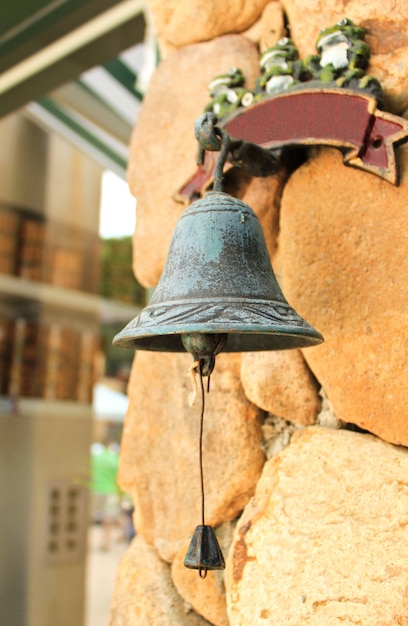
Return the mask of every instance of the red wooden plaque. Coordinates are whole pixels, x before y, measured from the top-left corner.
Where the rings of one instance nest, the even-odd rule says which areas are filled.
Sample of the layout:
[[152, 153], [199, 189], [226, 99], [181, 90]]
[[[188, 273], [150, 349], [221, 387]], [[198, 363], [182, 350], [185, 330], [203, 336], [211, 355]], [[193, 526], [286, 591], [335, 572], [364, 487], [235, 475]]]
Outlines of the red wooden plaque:
[[[266, 148], [275, 148], [298, 145], [326, 145], [341, 148], [344, 153], [345, 164], [354, 166], [379, 176], [395, 185], [398, 183], [398, 177], [395, 150], [397, 144], [408, 140], [408, 120], [377, 109], [377, 104], [374, 98], [363, 93], [339, 88], [311, 88], [291, 91], [267, 98], [245, 109], [239, 110], [222, 122], [222, 126], [232, 138], [254, 143]], [[185, 199], [202, 194], [211, 181], [218, 153], [207, 152], [204, 165], [199, 167], [195, 174], [180, 190], [178, 195]]]

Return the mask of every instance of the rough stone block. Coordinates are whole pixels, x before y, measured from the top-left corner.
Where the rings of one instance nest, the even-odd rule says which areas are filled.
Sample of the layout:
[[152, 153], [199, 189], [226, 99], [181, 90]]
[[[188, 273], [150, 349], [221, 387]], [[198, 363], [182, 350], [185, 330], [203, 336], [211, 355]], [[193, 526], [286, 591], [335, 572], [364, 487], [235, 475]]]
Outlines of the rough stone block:
[[402, 146], [397, 151], [402, 167], [401, 185], [397, 187], [371, 174], [344, 166], [339, 152], [333, 149], [323, 149], [293, 174], [286, 187], [282, 200], [280, 241], [284, 293], [297, 311], [325, 336], [325, 344], [303, 350], [304, 357], [326, 392], [339, 419], [354, 423], [392, 443], [408, 445], [408, 422], [405, 416], [408, 373], [408, 283], [406, 279], [408, 268], [407, 242], [408, 222], [408, 147]]
[[148, 5], [151, 10], [156, 34], [161, 48], [165, 53], [169, 50], [197, 42], [207, 41], [228, 33], [239, 33], [248, 28], [258, 20], [264, 8], [271, 0], [253, 0], [249, 2], [243, 2], [239, 0], [225, 0], [221, 3], [214, 0], [165, 0], [148, 0]]
[[134, 540], [121, 560], [117, 572], [110, 616], [109, 626], [211, 626], [208, 622], [189, 608], [178, 594], [171, 581], [170, 566], [162, 561], [153, 547], [146, 544], [142, 537], [138, 536]]
[[258, 352], [244, 353], [242, 357], [241, 372], [241, 379], [246, 396], [253, 403], [264, 410], [284, 419], [297, 424], [309, 425], [314, 423], [321, 404], [316, 383], [299, 350], [290, 351], [284, 351]]
[[281, 38], [287, 35], [285, 24], [285, 18], [282, 7], [280, 3], [272, 0], [265, 7], [259, 19], [247, 30], [243, 34], [252, 41], [258, 45], [261, 52], [270, 47], [275, 45]]
[[266, 463], [254, 497], [248, 505], [238, 523], [227, 563], [226, 582], [229, 619], [231, 626], [292, 625], [319, 626], [349, 624], [392, 626], [396, 624], [408, 624], [407, 594], [408, 584], [408, 545], [406, 538], [408, 519], [408, 452], [369, 435], [315, 427], [310, 427], [297, 432], [288, 448]]

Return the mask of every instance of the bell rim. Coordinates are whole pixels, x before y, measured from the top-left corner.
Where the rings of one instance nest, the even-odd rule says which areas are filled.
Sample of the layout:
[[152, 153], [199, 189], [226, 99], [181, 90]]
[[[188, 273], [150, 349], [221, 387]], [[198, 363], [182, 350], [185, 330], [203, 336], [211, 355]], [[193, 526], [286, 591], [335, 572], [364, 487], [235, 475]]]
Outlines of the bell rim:
[[[113, 344], [118, 347], [132, 349], [167, 352], [186, 352], [181, 341], [181, 336], [191, 333], [214, 334], [225, 334], [236, 337], [245, 336], [252, 339], [257, 336], [263, 339], [272, 338], [285, 338], [295, 345], [283, 349], [292, 349], [304, 347], [311, 347], [319, 345], [325, 341], [323, 335], [310, 326], [305, 327], [279, 326], [273, 325], [262, 327], [253, 330], [243, 327], [235, 326], [234, 330], [225, 326], [207, 324], [205, 328], [200, 324], [190, 324], [182, 326], [178, 325], [170, 326], [164, 331], [162, 327], [146, 329], [138, 329], [135, 336], [135, 328], [125, 328], [114, 337]], [[180, 337], [180, 345], [172, 349], [160, 346], [158, 340], [156, 348], [154, 341], [148, 341], [165, 337], [176, 337]], [[240, 352], [263, 351], [255, 347], [244, 347], [240, 349], [231, 349], [231, 345], [228, 341], [222, 352]], [[265, 348], [264, 351], [282, 349], [283, 348]]]
[[[290, 347], [305, 347], [321, 344], [324, 340], [323, 336], [305, 320], [284, 299], [250, 299], [237, 297], [226, 299], [222, 298], [177, 300], [164, 302], [151, 302], [145, 309], [114, 337], [113, 344], [119, 347], [152, 350], [160, 350], [155, 344], [159, 342], [159, 337], [179, 336], [191, 333], [224, 334], [252, 338], [258, 335], [267, 344], [273, 345], [277, 337], [286, 338], [286, 344]], [[238, 342], [232, 340], [223, 350], [233, 352], [252, 351], [249, 347], [232, 350], [231, 346]], [[183, 352], [180, 339], [180, 346], [161, 350], [165, 352]], [[268, 341], [267, 336], [275, 338]], [[164, 344], [172, 343], [169, 339]], [[265, 349], [277, 349], [273, 347]]]

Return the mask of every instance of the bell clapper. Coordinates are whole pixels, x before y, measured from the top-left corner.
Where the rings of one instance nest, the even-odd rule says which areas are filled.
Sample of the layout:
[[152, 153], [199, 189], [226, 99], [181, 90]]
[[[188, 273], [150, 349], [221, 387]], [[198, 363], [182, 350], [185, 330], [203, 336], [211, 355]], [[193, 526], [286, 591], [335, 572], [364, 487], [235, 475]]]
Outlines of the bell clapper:
[[200, 370], [203, 377], [210, 377], [215, 365], [215, 358], [218, 353], [222, 351], [226, 344], [227, 340], [227, 333], [218, 334], [212, 333], [186, 333], [181, 335], [182, 343], [186, 351], [192, 354], [195, 363], [200, 362]]

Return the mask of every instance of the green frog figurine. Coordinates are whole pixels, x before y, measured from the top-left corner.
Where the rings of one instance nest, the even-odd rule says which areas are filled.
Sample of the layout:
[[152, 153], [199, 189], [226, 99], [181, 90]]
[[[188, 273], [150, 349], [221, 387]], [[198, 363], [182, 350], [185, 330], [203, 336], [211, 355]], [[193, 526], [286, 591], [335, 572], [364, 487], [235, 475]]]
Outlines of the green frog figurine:
[[214, 113], [218, 118], [222, 118], [236, 110], [237, 108], [250, 106], [254, 100], [254, 95], [251, 91], [244, 87], [245, 81], [243, 73], [239, 68], [233, 67], [228, 73], [217, 75], [210, 83], [208, 87], [211, 99], [210, 103], [206, 106], [205, 111]]
[[370, 48], [364, 40], [366, 29], [355, 25], [350, 19], [343, 18], [334, 25], [321, 31], [316, 42], [316, 48], [320, 55], [312, 55], [306, 58], [304, 62], [305, 69], [310, 73], [311, 77], [325, 83], [335, 83], [337, 86], [366, 91], [375, 96], [377, 100], [382, 101], [382, 90], [379, 82], [374, 78], [364, 73], [368, 66], [370, 54]]
[[260, 64], [261, 76], [257, 79], [255, 91], [257, 101], [264, 96], [279, 93], [297, 84], [302, 81], [306, 72], [302, 63], [299, 59], [298, 50], [292, 41], [289, 38], [285, 37], [279, 40], [277, 44], [265, 50], [261, 55]]

